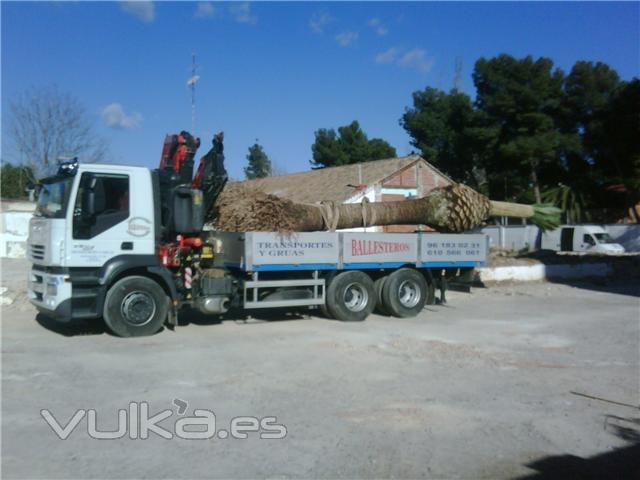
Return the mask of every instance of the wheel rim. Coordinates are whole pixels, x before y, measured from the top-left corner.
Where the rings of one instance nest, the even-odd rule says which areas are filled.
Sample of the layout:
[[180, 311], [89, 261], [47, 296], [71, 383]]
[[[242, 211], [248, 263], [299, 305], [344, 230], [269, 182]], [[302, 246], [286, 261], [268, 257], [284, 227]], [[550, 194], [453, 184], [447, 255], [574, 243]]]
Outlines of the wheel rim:
[[346, 308], [353, 312], [359, 312], [365, 309], [369, 300], [369, 295], [367, 289], [362, 285], [358, 283], [352, 283], [345, 287], [343, 301]]
[[122, 302], [121, 307], [122, 315], [126, 322], [135, 326], [141, 326], [150, 322], [156, 312], [156, 304], [153, 298], [149, 293], [141, 291], [135, 291], [126, 295]]
[[399, 285], [398, 292], [398, 298], [403, 307], [409, 308], [413, 308], [420, 302], [421, 296], [421, 291], [419, 286], [416, 281], [410, 280], [405, 280]]

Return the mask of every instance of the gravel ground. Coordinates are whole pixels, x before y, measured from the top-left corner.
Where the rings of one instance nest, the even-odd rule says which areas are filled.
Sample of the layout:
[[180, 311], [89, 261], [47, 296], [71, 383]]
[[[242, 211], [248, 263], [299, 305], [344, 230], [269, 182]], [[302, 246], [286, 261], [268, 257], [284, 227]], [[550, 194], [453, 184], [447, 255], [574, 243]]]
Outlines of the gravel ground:
[[[572, 391], [632, 405], [639, 404], [639, 285], [603, 284], [568, 285], [543, 283], [505, 285], [466, 293], [450, 292], [448, 305], [430, 307], [414, 319], [395, 319], [374, 315], [363, 323], [341, 323], [311, 316], [275, 314], [213, 321], [197, 316], [183, 318], [183, 327], [143, 339], [119, 339], [105, 333], [101, 326], [81, 323], [61, 328], [26, 305], [22, 291], [27, 265], [17, 261], [3, 261], [2, 285], [14, 301], [2, 309], [2, 474], [4, 478], [328, 478], [455, 478], [574, 477], [583, 473], [598, 477], [638, 474], [639, 409], [575, 395]], [[195, 409], [214, 410], [217, 430], [227, 429], [233, 416], [274, 417], [288, 429], [285, 439], [260, 439], [255, 431], [248, 439], [166, 440], [151, 433], [149, 439], [98, 440], [89, 437], [86, 416], [65, 441], [59, 439], [41, 417], [40, 410], [48, 409], [64, 426], [77, 409], [96, 409], [98, 430], [116, 430], [117, 411], [132, 402], [148, 402], [151, 414], [170, 408], [177, 411], [174, 398], [188, 402], [187, 416]], [[172, 431], [179, 413], [159, 424]]]

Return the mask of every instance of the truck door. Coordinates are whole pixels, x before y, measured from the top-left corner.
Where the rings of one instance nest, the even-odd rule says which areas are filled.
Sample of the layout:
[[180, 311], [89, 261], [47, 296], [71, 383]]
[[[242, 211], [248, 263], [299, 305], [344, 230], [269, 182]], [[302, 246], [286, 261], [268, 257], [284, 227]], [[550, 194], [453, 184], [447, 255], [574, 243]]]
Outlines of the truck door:
[[560, 251], [573, 251], [574, 228], [563, 228], [561, 231], [561, 246]]
[[[153, 247], [149, 250], [147, 243], [153, 243], [153, 219], [142, 218], [136, 214], [136, 205], [131, 206], [130, 198], [153, 198], [145, 192], [139, 192], [139, 197], [134, 197], [136, 185], [132, 185], [132, 178], [129, 172], [83, 172], [80, 177], [75, 199], [68, 241], [69, 266], [79, 266], [94, 267], [101, 266], [108, 260], [118, 255], [139, 253], [146, 254], [153, 253]], [[136, 231], [132, 233], [131, 223], [135, 220]], [[153, 202], [143, 201], [135, 204], [147, 205]]]

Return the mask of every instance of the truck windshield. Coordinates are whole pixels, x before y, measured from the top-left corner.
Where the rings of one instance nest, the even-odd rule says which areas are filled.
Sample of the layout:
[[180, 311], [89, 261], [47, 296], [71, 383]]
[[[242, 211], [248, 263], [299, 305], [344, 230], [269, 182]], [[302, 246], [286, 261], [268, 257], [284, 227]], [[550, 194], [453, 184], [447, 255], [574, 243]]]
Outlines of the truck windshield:
[[615, 243], [611, 237], [608, 233], [595, 233], [594, 235], [598, 243], [605, 244]]
[[40, 189], [37, 202], [36, 211], [37, 215], [50, 218], [64, 218], [71, 188], [73, 177], [53, 180], [45, 180], [40, 183]]

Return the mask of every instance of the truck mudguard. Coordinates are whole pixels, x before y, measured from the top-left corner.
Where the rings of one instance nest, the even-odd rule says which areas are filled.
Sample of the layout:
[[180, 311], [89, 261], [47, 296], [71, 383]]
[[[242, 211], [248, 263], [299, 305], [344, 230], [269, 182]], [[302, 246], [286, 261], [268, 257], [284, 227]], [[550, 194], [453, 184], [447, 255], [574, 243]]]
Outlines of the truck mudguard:
[[114, 279], [128, 270], [143, 267], [152, 274], [162, 279], [163, 285], [169, 292], [172, 300], [178, 299], [179, 295], [170, 272], [165, 267], [161, 265], [157, 256], [153, 255], [119, 255], [109, 260], [100, 270], [98, 274], [98, 283], [105, 288], [105, 294], [107, 285], [112, 284]]

